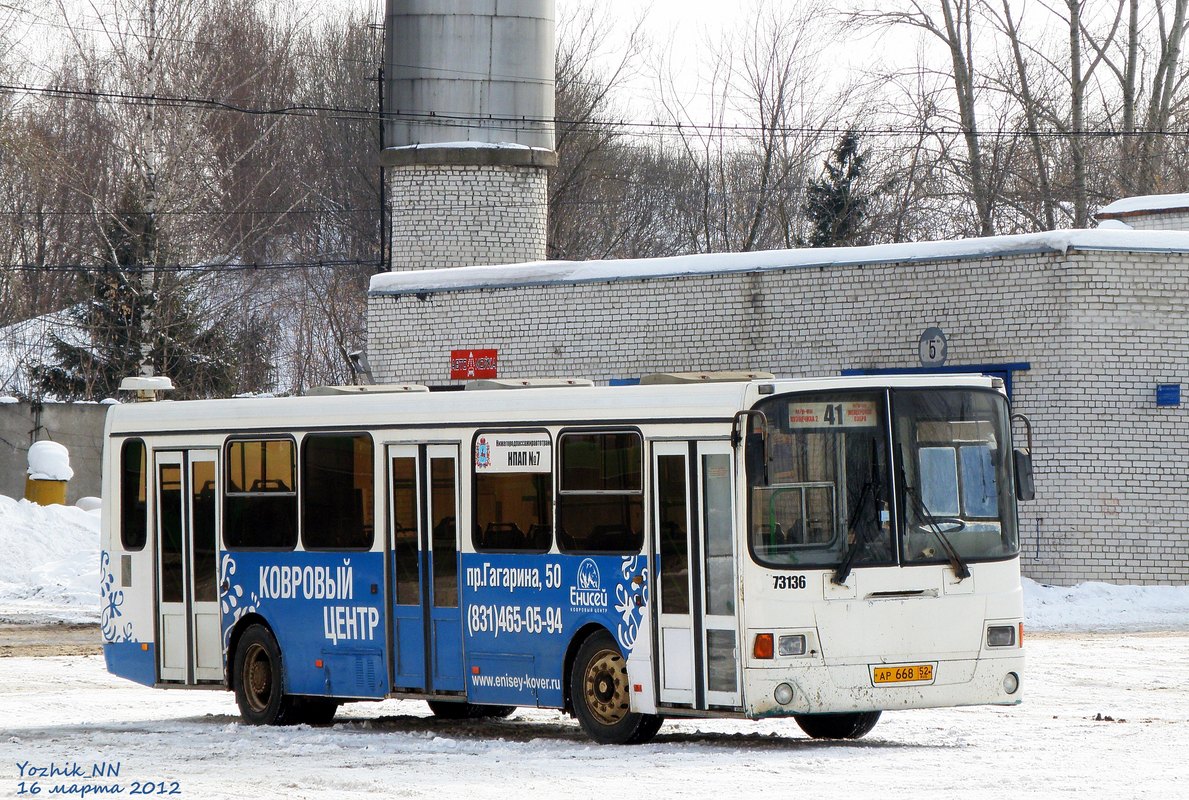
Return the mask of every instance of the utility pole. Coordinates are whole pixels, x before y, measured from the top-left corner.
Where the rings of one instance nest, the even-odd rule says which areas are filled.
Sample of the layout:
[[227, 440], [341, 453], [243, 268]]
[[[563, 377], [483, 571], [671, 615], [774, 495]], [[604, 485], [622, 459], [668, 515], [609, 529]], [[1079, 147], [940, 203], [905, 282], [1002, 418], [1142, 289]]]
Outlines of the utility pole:
[[140, 271], [142, 302], [140, 318], [141, 334], [141, 375], [148, 377], [154, 376], [154, 369], [151, 358], [152, 346], [151, 333], [153, 329], [151, 317], [154, 309], [155, 269], [157, 263], [156, 206], [157, 134], [156, 95], [158, 70], [156, 44], [156, 0], [148, 0], [148, 14], [146, 22], [146, 62], [148, 93], [146, 131], [142, 146], [145, 154], [146, 170], [145, 203], [146, 221], [144, 234], [148, 239], [148, 246]]
[[376, 267], [377, 274], [391, 270], [390, 237], [391, 216], [388, 206], [388, 194], [386, 182], [386, 169], [383, 163], [383, 153], [386, 147], [385, 87], [386, 69], [390, 60], [389, 44], [391, 33], [389, 27], [393, 19], [391, 0], [385, 3], [385, 15], [383, 24], [378, 26], [381, 33], [380, 62], [377, 73], [378, 117], [378, 142], [380, 153], [379, 166], [379, 262]]
[[[377, 266], [376, 273], [389, 271], [391, 263], [388, 247], [388, 237], [389, 218], [387, 202], [386, 171], [381, 159], [379, 170], [379, 229], [380, 239], [379, 256], [380, 262]], [[385, 147], [384, 91], [385, 71], [383, 61], [378, 70], [377, 80], [378, 92], [378, 123], [379, 147], [382, 155]]]

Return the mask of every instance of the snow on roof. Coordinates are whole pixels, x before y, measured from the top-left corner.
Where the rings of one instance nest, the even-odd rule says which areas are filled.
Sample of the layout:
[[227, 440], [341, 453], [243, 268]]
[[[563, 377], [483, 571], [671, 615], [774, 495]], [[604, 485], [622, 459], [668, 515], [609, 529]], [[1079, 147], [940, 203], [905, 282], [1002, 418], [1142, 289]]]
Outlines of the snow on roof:
[[912, 263], [1029, 254], [1066, 254], [1070, 249], [1131, 251], [1189, 252], [1189, 232], [1080, 229], [1018, 235], [855, 247], [779, 250], [742, 253], [712, 253], [661, 258], [581, 261], [548, 261], [503, 265], [462, 267], [384, 273], [371, 277], [370, 295], [395, 295], [438, 291], [501, 288], [530, 285], [582, 283], [742, 272], [754, 272], [815, 267], [883, 263]]
[[1107, 205], [1098, 211], [1095, 216], [1100, 218], [1113, 215], [1126, 216], [1158, 211], [1189, 210], [1189, 192], [1178, 194], [1167, 194], [1149, 195], [1123, 198]]
[[1107, 218], [1099, 221], [1096, 227], [1101, 230], [1111, 229], [1112, 230], [1131, 230], [1132, 226], [1121, 220], [1116, 218]]
[[511, 142], [455, 141], [453, 142], [436, 142], [385, 148], [391, 151], [399, 151], [437, 149], [484, 149], [539, 150], [548, 151], [548, 148], [533, 148], [527, 145]]

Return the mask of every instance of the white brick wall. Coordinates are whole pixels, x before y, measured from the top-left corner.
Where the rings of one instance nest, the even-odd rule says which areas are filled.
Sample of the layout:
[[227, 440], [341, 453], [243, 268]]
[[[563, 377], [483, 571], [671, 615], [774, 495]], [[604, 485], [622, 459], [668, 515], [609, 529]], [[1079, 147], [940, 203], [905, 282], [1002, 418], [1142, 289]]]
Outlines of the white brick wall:
[[1189, 209], [1181, 208], [1171, 208], [1167, 209], [1147, 209], [1139, 211], [1119, 212], [1107, 212], [1096, 215], [1099, 220], [1119, 220], [1135, 230], [1158, 230], [1181, 231], [1189, 230]]
[[392, 216], [391, 239], [392, 267], [393, 271], [486, 264], [516, 263], [546, 258], [547, 170], [517, 166], [448, 166], [418, 165], [388, 168], [387, 173]]
[[1029, 362], [1032, 369], [1014, 375], [1014, 405], [1034, 422], [1038, 501], [1023, 505], [1021, 522], [1026, 574], [1038, 580], [1065, 583], [1093, 580], [1139, 583], [1189, 582], [1189, 408], [1156, 408], [1156, 383], [1186, 383], [1189, 376], [1189, 253], [1074, 252], [1067, 255], [1012, 255], [974, 260], [800, 268], [773, 271], [480, 290], [438, 291], [424, 298], [373, 294], [369, 300], [369, 356], [378, 381], [447, 384], [449, 350], [467, 347], [498, 348], [501, 377], [576, 376], [603, 381], [661, 371], [756, 368], [787, 376], [836, 375], [845, 368], [917, 367], [917, 339], [925, 328], [938, 325], [949, 337], [948, 365]]
[[1137, 230], [1163, 230], [1182, 231], [1189, 230], [1189, 212], [1181, 209], [1168, 211], [1151, 211], [1136, 215], [1123, 217], [1122, 221]]

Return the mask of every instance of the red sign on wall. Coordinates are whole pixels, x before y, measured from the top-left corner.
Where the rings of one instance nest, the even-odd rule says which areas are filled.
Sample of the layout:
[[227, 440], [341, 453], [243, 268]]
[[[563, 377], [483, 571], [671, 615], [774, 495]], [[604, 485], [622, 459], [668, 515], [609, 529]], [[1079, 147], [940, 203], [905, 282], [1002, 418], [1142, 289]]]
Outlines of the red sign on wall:
[[497, 378], [497, 349], [468, 349], [466, 350], [452, 350], [450, 354], [450, 379], [455, 380], [482, 379], [492, 379]]

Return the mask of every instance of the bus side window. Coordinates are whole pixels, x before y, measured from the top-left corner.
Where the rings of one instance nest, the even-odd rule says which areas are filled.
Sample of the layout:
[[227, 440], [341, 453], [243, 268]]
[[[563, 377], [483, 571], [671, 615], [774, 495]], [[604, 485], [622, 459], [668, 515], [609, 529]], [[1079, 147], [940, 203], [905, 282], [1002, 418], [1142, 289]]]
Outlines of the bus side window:
[[560, 440], [560, 482], [558, 502], [558, 541], [562, 551], [628, 553], [639, 552], [643, 543], [643, 449], [641, 435], [635, 432], [596, 432], [592, 433], [563, 433]]
[[126, 551], [138, 551], [144, 548], [147, 538], [147, 453], [145, 443], [139, 439], [129, 439], [123, 443], [121, 450], [120, 490], [120, 532], [122, 548]]
[[310, 434], [302, 441], [302, 480], [301, 503], [303, 544], [307, 550], [370, 550], [374, 540], [373, 507], [374, 475], [372, 439], [366, 434]]
[[476, 551], [515, 551], [546, 552], [552, 547], [552, 473], [507, 473], [477, 474], [475, 481], [475, 526], [473, 541]]
[[224, 542], [230, 549], [293, 549], [297, 542], [297, 508], [295, 447], [292, 439], [268, 439], [264, 440], [233, 440], [228, 443], [224, 505]]

